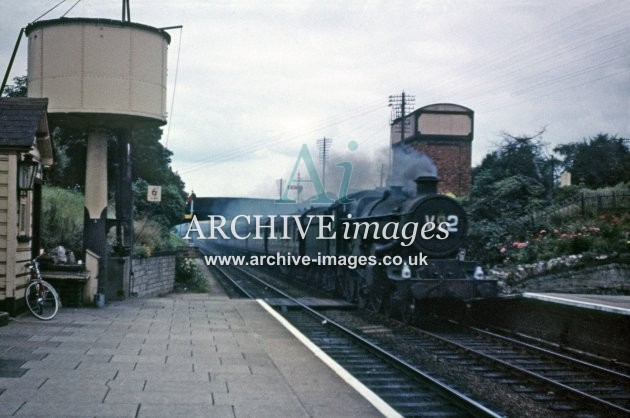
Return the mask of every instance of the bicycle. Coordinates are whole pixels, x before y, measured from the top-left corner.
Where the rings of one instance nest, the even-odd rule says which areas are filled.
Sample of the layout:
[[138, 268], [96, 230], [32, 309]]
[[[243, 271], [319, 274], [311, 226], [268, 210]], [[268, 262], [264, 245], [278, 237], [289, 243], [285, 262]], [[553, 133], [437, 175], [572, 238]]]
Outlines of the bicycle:
[[44, 320], [50, 320], [56, 315], [61, 304], [60, 299], [58, 294], [52, 285], [42, 279], [39, 267], [39, 256], [25, 265], [31, 270], [31, 281], [25, 291], [25, 299], [28, 308], [33, 315], [39, 319]]

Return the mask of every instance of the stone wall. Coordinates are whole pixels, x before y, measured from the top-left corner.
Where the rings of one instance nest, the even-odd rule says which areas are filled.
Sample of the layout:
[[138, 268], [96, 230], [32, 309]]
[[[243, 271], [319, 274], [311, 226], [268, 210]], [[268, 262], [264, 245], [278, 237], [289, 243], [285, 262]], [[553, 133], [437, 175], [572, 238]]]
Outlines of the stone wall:
[[603, 265], [586, 267], [575, 270], [546, 274], [513, 281], [510, 286], [512, 292], [527, 291], [552, 292], [574, 293], [577, 294], [583, 293], [606, 294], [630, 294], [630, 264], [622, 262]]
[[132, 263], [133, 276], [132, 283], [132, 294], [141, 297], [165, 295], [173, 291], [175, 279], [176, 253], [166, 253], [164, 254], [158, 254], [148, 258], [133, 258]]

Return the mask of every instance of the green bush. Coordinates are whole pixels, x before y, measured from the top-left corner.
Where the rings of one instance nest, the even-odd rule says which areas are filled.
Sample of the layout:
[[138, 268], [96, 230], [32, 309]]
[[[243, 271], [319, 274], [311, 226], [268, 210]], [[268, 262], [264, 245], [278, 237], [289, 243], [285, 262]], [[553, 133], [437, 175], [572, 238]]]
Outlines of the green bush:
[[191, 292], [209, 292], [209, 285], [204, 275], [192, 258], [179, 254], [176, 260], [176, 268], [175, 291], [184, 292], [184, 291]]
[[186, 244], [175, 234], [171, 232], [158, 222], [148, 219], [143, 220], [136, 220], [134, 223], [134, 255], [138, 256], [147, 257], [151, 256], [155, 251], [171, 251]]
[[59, 245], [61, 245], [77, 254], [81, 254], [83, 250], [83, 230], [84, 208], [84, 198], [82, 193], [57, 187], [42, 186], [42, 202], [41, 225], [42, 246], [47, 251]]
[[612, 212], [595, 217], [578, 218], [541, 228], [535, 233], [529, 235], [527, 239], [521, 240], [503, 240], [493, 252], [501, 255], [500, 263], [530, 263], [553, 258], [560, 256], [581, 254], [588, 259], [602, 255], [607, 256], [613, 256], [628, 253], [630, 247], [627, 242], [630, 229], [630, 216], [622, 212], [616, 213]]

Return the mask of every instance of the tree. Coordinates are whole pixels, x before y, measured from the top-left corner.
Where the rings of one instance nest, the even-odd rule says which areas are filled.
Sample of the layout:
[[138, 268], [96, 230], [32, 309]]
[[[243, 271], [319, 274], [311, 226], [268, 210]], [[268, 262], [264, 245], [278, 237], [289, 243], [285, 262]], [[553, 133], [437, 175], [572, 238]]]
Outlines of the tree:
[[556, 147], [554, 151], [564, 156], [563, 166], [572, 174], [574, 182], [583, 182], [587, 187], [596, 188], [615, 185], [621, 182], [630, 181], [630, 139], [600, 133], [594, 137]]
[[[173, 172], [171, 168], [171, 158], [173, 153], [167, 149], [159, 142], [163, 131], [159, 128], [156, 127], [135, 131], [132, 138], [132, 174], [134, 182], [135, 205], [137, 218], [149, 217], [163, 225], [169, 227], [181, 222], [184, 210], [186, 194], [185, 185], [178, 174]], [[146, 201], [146, 189], [149, 184], [162, 186], [162, 193], [160, 207], [156, 209]]]
[[[153, 217], [165, 227], [169, 227], [179, 222], [183, 215], [185, 196], [184, 183], [178, 175], [171, 170], [171, 162], [172, 152], [164, 147], [160, 142], [162, 130], [156, 127], [133, 131], [131, 142], [132, 177], [134, 184], [134, 205], [137, 218]], [[47, 184], [67, 188], [83, 190], [85, 182], [87, 135], [87, 131], [80, 129], [58, 128], [54, 130], [53, 141], [55, 148], [62, 157], [56, 157], [63, 163], [58, 167], [53, 167], [47, 174]], [[116, 132], [110, 132], [110, 140], [108, 158], [109, 184], [110, 196], [113, 196], [115, 185], [114, 179], [119, 175], [116, 168], [116, 157], [115, 146], [118, 139]], [[146, 202], [146, 189], [148, 184], [162, 186], [162, 200], [157, 210]]]
[[27, 76], [19, 76], [13, 78], [14, 85], [6, 85], [3, 93], [8, 97], [27, 97]]
[[499, 256], [497, 245], [507, 239], [518, 238], [524, 233], [519, 219], [535, 210], [542, 208], [550, 199], [550, 195], [553, 188], [553, 164], [551, 159], [546, 156], [542, 139], [544, 129], [532, 136], [522, 136], [516, 137], [504, 132], [502, 141], [495, 150], [486, 155], [479, 166], [474, 168], [472, 189], [467, 205], [471, 218], [471, 226], [469, 234], [470, 252], [473, 257], [485, 261], [493, 261], [493, 256]]
[[506, 212], [512, 216], [521, 216], [536, 207], [540, 206], [545, 199], [549, 199], [549, 193], [553, 188], [553, 184], [550, 180], [553, 176], [551, 160], [545, 156], [544, 145], [541, 139], [544, 129], [535, 135], [515, 137], [504, 132], [502, 142], [496, 150], [486, 155], [479, 166], [473, 169], [473, 184], [470, 197], [473, 216], [482, 219], [499, 219], [505, 217]]

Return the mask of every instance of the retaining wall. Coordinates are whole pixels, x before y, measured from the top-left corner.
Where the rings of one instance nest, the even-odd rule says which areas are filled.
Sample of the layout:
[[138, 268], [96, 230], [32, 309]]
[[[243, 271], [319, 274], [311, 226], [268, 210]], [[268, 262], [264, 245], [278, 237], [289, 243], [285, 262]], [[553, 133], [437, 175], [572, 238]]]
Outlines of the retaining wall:
[[166, 254], [160, 254], [147, 258], [133, 258], [132, 263], [133, 278], [132, 281], [132, 294], [141, 297], [165, 295], [173, 291], [175, 279], [176, 253], [168, 253]]
[[554, 273], [550, 273], [538, 276], [526, 278], [510, 284], [514, 291], [520, 291], [558, 292], [571, 293], [620, 294], [630, 294], [630, 263], [624, 262], [595, 266], [591, 266], [569, 271]]

